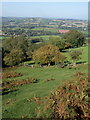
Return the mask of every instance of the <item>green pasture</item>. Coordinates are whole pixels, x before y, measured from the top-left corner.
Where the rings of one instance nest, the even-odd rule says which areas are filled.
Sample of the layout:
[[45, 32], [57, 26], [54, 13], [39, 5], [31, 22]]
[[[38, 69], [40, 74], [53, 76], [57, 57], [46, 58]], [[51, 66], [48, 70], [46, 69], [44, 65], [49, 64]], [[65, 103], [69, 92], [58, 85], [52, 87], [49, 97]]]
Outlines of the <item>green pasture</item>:
[[2, 40], [2, 36], [0, 36], [0, 40]]
[[61, 37], [58, 35], [46, 35], [42, 36], [35, 36], [29, 37], [29, 40], [39, 38], [43, 39], [44, 41], [48, 41], [50, 36], [54, 36], [59, 37], [57, 36]]
[[57, 31], [61, 29], [57, 28], [52, 28], [54, 27], [50, 28], [41, 27], [37, 28], [31, 29], [37, 31], [41, 31], [41, 30], [54, 32], [59, 32]]
[[[41, 31], [41, 30], [53, 32], [58, 32], [58, 30], [63, 30], [60, 28], [56, 28], [59, 26], [54, 27], [56, 26], [52, 27], [54, 26], [50, 27], [52, 28], [46, 27], [47, 28], [43, 27], [34, 28], [31, 30], [37, 31]], [[65, 29], [64, 28], [64, 30], [65, 30]]]
[[68, 61], [73, 62], [70, 57], [70, 52], [76, 50], [78, 50], [82, 51], [81, 59], [76, 62], [88, 63], [86, 62], [88, 62], [88, 53], [89, 55], [88, 50], [88, 46], [84, 46], [86, 47], [74, 48], [65, 50], [64, 54], [67, 58]]
[[[27, 99], [29, 99], [35, 96], [43, 98], [43, 97], [48, 96], [49, 96], [51, 91], [55, 91], [58, 86], [62, 85], [62, 83], [66, 81], [67, 83], [69, 80], [73, 80], [72, 76], [78, 71], [88, 72], [87, 71], [87, 65], [78, 65], [78, 66], [75, 70], [75, 68], [70, 69], [68, 68], [59, 68], [55, 67], [37, 68], [32, 68], [23, 66], [10, 69], [9, 71], [13, 71], [20, 72], [24, 75], [22, 77], [18, 77], [14, 79], [21, 80], [26, 79], [30, 77], [33, 77], [38, 79], [39, 81], [38, 83], [34, 83], [17, 87], [16, 86], [17, 90], [18, 91], [14, 91], [8, 94], [4, 95], [3, 96], [3, 117], [6, 118], [22, 118], [20, 117], [24, 116], [28, 118], [32, 117], [34, 118], [36, 114], [34, 109], [37, 107], [35, 103], [31, 102], [27, 102]], [[53, 78], [54, 80], [47, 82], [46, 81], [47, 79], [51, 79], [49, 78]], [[11, 99], [13, 101], [8, 104], [5, 104]]]
[[[73, 80], [73, 76], [76, 72], [80, 71], [84, 73], [88, 73], [88, 63], [87, 65], [88, 59], [88, 46], [84, 47], [83, 47], [71, 49], [64, 51], [64, 55], [68, 57], [66, 58], [72, 62], [70, 59], [69, 52], [70, 51], [78, 49], [82, 50], [83, 52], [81, 60], [79, 60], [79, 62], [81, 61], [82, 63], [82, 64], [77, 64], [77, 67], [75, 68], [71, 68], [71, 70], [68, 66], [64, 68], [60, 68], [59, 66], [41, 67], [32, 68], [28, 66], [24, 66], [24, 65], [11, 68], [7, 68], [3, 69], [3, 72], [16, 72], [21, 73], [24, 75], [22, 76], [13, 78], [3, 79], [3, 81], [24, 80], [25, 80], [29, 78], [37, 78], [38, 80], [38, 82], [16, 87], [17, 90], [9, 93], [2, 96], [3, 98], [3, 107], [2, 111], [3, 115], [3, 118], [20, 118], [24, 117], [29, 118], [35, 118], [36, 116], [35, 112], [35, 108], [37, 108], [37, 105], [33, 102], [27, 101], [27, 99], [30, 99], [34, 97], [34, 96], [43, 98], [50, 95], [51, 91], [55, 91], [57, 87], [62, 85], [65, 81], [66, 83], [71, 80]], [[54, 79], [52, 80], [47, 82], [48, 79]], [[83, 64], [84, 63], [82, 62], [86, 62], [86, 64]], [[11, 102], [7, 102], [10, 101], [11, 99]]]
[[81, 31], [82, 33], [87, 34], [88, 34], [88, 31]]

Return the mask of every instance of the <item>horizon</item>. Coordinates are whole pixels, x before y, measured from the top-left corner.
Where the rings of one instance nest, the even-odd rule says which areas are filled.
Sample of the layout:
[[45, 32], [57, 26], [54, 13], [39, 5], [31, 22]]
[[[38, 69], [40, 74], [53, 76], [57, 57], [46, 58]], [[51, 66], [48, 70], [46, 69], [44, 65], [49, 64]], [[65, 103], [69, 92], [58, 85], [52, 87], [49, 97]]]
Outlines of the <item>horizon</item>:
[[51, 3], [53, 2], [4, 2], [6, 3], [2, 3], [2, 17], [32, 17], [47, 18], [52, 18], [67, 19], [75, 19], [84, 20], [88, 20], [88, 3], [86, 2], [82, 3], [84, 2], [58, 2]]
[[56, 19], [65, 20], [76, 20], [89, 21], [87, 19], [83, 19], [73, 18], [62, 18], [58, 17], [60, 18], [56, 17], [27, 17], [29, 16], [25, 17], [20, 17], [12, 16], [14, 17], [10, 16], [0, 16], [0, 18], [35, 18], [48, 19], [54, 19], [58, 20]]

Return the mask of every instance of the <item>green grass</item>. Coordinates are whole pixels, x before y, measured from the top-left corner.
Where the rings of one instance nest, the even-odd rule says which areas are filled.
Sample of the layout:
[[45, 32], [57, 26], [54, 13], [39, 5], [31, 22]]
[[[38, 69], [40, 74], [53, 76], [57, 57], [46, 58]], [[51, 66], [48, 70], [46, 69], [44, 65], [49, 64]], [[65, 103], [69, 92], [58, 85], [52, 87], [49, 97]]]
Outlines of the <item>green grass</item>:
[[57, 36], [61, 37], [58, 35], [46, 35], [44, 36], [37, 36], [29, 37], [30, 41], [32, 39], [41, 38], [45, 41], [49, 41], [49, 37], [52, 36]]
[[[13, 80], [24, 80], [31, 77], [36, 78], [40, 81], [38, 83], [34, 83], [26, 85], [16, 87], [17, 89], [18, 90], [5, 95], [3, 95], [3, 118], [21, 118], [23, 116], [29, 118], [33, 118], [36, 116], [34, 108], [35, 109], [38, 106], [33, 102], [27, 102], [27, 99], [29, 99], [35, 96], [43, 98], [50, 95], [51, 91], [55, 91], [57, 87], [63, 84], [63, 82], [68, 82], [69, 80], [73, 80], [73, 75], [78, 71], [85, 72], [83, 73], [88, 73], [88, 65], [86, 64], [80, 64], [75, 68], [69, 69], [68, 67], [64, 68], [57, 67], [53, 66], [49, 67], [36, 68], [32, 68], [24, 66], [20, 66], [12, 68], [4, 69], [3, 72], [20, 72], [24, 75], [19, 77], [13, 78], [9, 78], [8, 81]], [[88, 61], [88, 56], [87, 52], [88, 50], [88, 46], [85, 47], [77, 48], [74, 49], [83, 49], [83, 53], [82, 58], [80, 61]], [[66, 55], [69, 61], [69, 58], [70, 60], [69, 53], [67, 52], [63, 54]], [[47, 79], [51, 79], [50, 78], [56, 79], [48, 82], [46, 82]], [[10, 99], [12, 99], [12, 102], [5, 104]], [[5, 80], [7, 79], [3, 79], [3, 81]]]
[[[58, 32], [58, 30], [62, 30], [60, 28], [55, 28], [55, 26], [52, 25], [52, 28], [48, 28], [49, 27], [45, 28], [45, 27], [39, 27], [39, 28], [35, 28], [31, 30], [35, 30], [35, 31], [41, 31], [41, 30], [44, 30], [44, 31]], [[56, 27], [58, 27], [56, 26]]]
[[[40, 82], [27, 85], [17, 87], [18, 90], [14, 92], [10, 93], [6, 95], [3, 95], [3, 104], [4, 104], [10, 99], [12, 99], [12, 102], [8, 104], [4, 105], [3, 106], [3, 117], [10, 118], [18, 118], [24, 115], [24, 116], [31, 117], [35, 117], [34, 107], [35, 109], [36, 105], [33, 103], [27, 102], [26, 100], [35, 96], [41, 97], [43, 98], [45, 96], [49, 96], [51, 91], [55, 91], [58, 86], [62, 85], [63, 82], [70, 80], [72, 80], [72, 77], [73, 75], [76, 71], [87, 72], [87, 65], [79, 65], [76, 69], [72, 68], [74, 69], [65, 68], [65, 69], [55, 67], [45, 68], [31, 68], [22, 66], [15, 69], [11, 69], [11, 71], [14, 71], [23, 73], [24, 76], [15, 78], [18, 80], [22, 80], [27, 78], [30, 77], [38, 78]], [[55, 80], [48, 82], [44, 82], [49, 78], [55, 78]]]
[[88, 31], [80, 31], [84, 34], [88, 34]]
[[24, 64], [34, 64], [36, 62], [34, 61], [28, 61], [24, 62]]
[[72, 62], [72, 60], [71, 60], [69, 52], [75, 50], [81, 50], [82, 52], [81, 59], [76, 62], [88, 62], [88, 46], [84, 46], [86, 47], [75, 48], [69, 49], [68, 48], [64, 54], [67, 58], [68, 61]]
[[0, 40], [2, 40], [2, 36], [0, 36]]

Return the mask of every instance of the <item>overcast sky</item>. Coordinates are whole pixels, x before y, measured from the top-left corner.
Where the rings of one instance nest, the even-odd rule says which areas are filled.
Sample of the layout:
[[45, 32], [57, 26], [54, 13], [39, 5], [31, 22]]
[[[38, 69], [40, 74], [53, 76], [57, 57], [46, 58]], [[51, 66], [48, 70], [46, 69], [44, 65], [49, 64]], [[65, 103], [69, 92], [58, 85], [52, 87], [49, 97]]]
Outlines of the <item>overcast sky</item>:
[[3, 2], [2, 5], [2, 16], [18, 17], [50, 17], [65, 18], [83, 19], [88, 19], [88, 2]]

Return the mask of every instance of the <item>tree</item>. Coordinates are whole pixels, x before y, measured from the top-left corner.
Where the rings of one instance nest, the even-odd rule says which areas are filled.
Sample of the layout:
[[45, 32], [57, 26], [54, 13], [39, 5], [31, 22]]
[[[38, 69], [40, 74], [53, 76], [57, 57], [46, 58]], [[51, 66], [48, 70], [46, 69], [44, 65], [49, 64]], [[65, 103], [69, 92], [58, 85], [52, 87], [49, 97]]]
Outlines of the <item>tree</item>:
[[29, 55], [30, 58], [31, 56], [31, 52], [28, 54], [29, 53], [27, 52], [31, 50], [28, 50], [29, 48], [28, 43], [26, 38], [22, 36], [19, 36], [15, 37], [17, 36], [13, 36], [9, 38], [3, 40], [3, 49], [2, 47], [3, 57], [2, 55], [3, 59], [2, 57], [3, 64], [1, 65], [5, 66], [5, 64], [11, 66], [18, 64], [19, 62], [23, 60], [28, 58], [28, 55]]
[[28, 43], [25, 37], [21, 36], [16, 37], [14, 36], [11, 37], [4, 40], [3, 39], [3, 43], [1, 44], [3, 44], [3, 48], [8, 51], [10, 51], [14, 49], [21, 49], [25, 54], [28, 49]]
[[46, 64], [50, 65], [52, 62], [56, 64], [61, 62], [66, 58], [59, 52], [59, 48], [57, 46], [51, 45], [47, 45], [45, 46], [40, 48], [33, 53], [33, 59], [36, 61], [40, 62], [40, 64]]
[[83, 45], [84, 43], [85, 45], [85, 38], [82, 32], [75, 30], [70, 30], [69, 32], [65, 33], [62, 37], [62, 39], [66, 39], [67, 42], [71, 43], [72, 47], [78, 47]]
[[49, 42], [53, 45], [57, 46], [61, 52], [63, 50], [71, 47], [71, 43], [70, 43], [65, 39], [61, 39], [60, 37], [52, 36], [50, 37], [49, 38]]
[[22, 50], [12, 50], [11, 52], [7, 54], [4, 58], [4, 61], [7, 66], [12, 66], [17, 65], [25, 59], [25, 56]]
[[82, 51], [78, 50], [74, 50], [76, 51], [72, 51], [70, 54], [71, 58], [73, 61], [73, 65], [76, 66], [76, 60], [77, 62], [80, 58], [81, 60]]
[[60, 49], [59, 50], [63, 51], [62, 50], [66, 49], [71, 48], [71, 43], [70, 43], [64, 39], [60, 39], [60, 40], [56, 42], [56, 46]]
[[2, 47], [2, 56], [1, 54], [2, 58], [2, 67], [5, 67], [5, 64], [4, 57], [10, 52], [6, 50]]
[[60, 37], [52, 36], [50, 36], [49, 39], [50, 44], [55, 45], [56, 45], [57, 42], [60, 41]]

